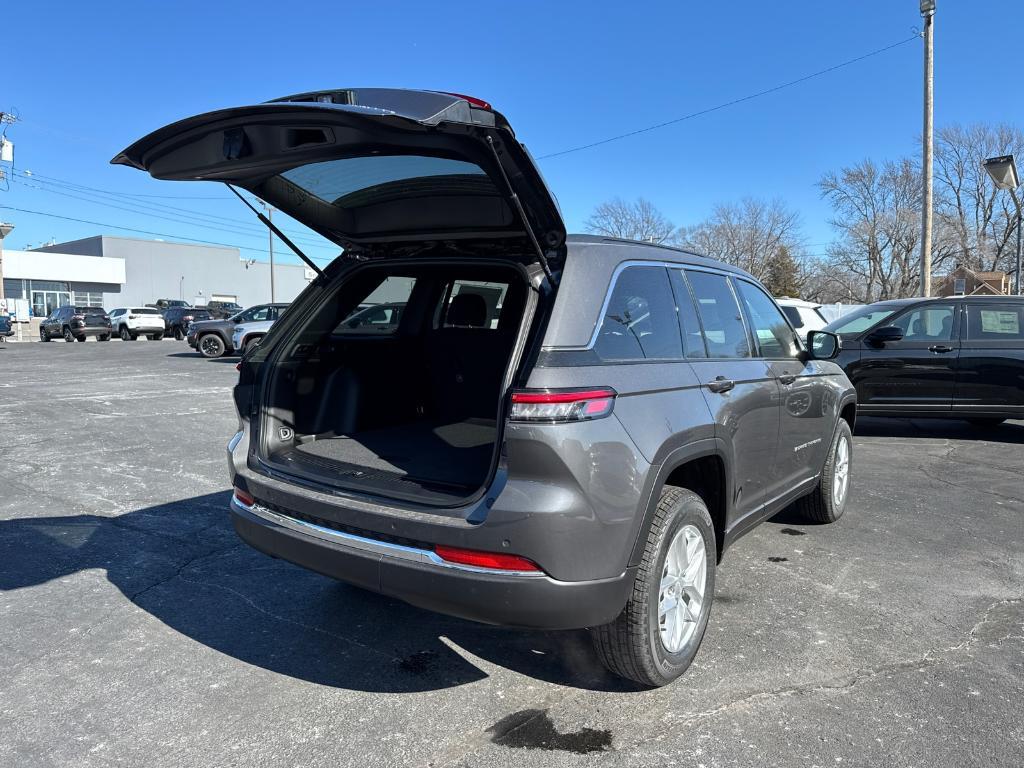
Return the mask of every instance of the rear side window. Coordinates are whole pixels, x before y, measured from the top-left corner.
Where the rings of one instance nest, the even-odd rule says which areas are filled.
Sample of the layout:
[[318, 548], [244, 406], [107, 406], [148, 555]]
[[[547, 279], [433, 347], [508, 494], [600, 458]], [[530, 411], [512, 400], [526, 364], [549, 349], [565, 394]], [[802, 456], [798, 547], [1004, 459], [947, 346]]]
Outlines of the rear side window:
[[492, 329], [498, 328], [504, 301], [509, 287], [507, 283], [460, 280], [454, 280], [446, 286], [444, 297], [435, 326], [448, 328], [457, 327], [472, 327]]
[[675, 302], [665, 267], [628, 267], [619, 274], [604, 314], [595, 346], [595, 353], [605, 362], [650, 359], [682, 359], [682, 348]]
[[791, 358], [796, 356], [799, 351], [799, 347], [793, 332], [783, 315], [767, 294], [755, 285], [744, 280], [735, 280], [734, 283], [746, 307], [761, 356], [768, 358]]
[[1024, 307], [1007, 304], [986, 305], [967, 304], [967, 339], [975, 341], [1011, 341], [1020, 342], [1024, 341]]
[[391, 335], [396, 333], [401, 317], [401, 311], [405, 306], [416, 282], [415, 278], [403, 276], [389, 276], [384, 279], [366, 296], [360, 301], [356, 309], [348, 314], [333, 332], [337, 334], [372, 335]]
[[701, 319], [709, 357], [718, 358], [749, 358], [751, 354], [748, 338], [739, 306], [727, 279], [724, 275], [687, 270], [687, 276], [692, 288], [698, 311]]
[[804, 321], [798, 308], [793, 306], [782, 306], [781, 309], [794, 328], [799, 329], [804, 326]]

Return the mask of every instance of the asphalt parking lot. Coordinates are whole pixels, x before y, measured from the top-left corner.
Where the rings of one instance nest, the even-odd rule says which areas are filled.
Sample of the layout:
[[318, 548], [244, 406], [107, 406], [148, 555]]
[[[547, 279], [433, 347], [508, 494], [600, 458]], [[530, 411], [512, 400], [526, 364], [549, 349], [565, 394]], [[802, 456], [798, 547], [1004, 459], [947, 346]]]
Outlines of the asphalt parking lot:
[[238, 541], [229, 525], [225, 443], [237, 427], [230, 394], [235, 359], [202, 360], [180, 342], [8, 344], [0, 349], [0, 729], [0, 766], [390, 765], [829, 766], [1020, 766], [1024, 761], [1024, 421], [981, 433], [958, 422], [861, 420], [856, 437], [853, 494], [845, 518], [834, 526], [812, 526], [784, 513], [756, 530], [725, 555], [707, 637], [693, 667], [676, 685], [640, 692], [602, 673], [585, 633], [526, 633], [486, 627], [427, 613], [335, 582], [257, 553]]

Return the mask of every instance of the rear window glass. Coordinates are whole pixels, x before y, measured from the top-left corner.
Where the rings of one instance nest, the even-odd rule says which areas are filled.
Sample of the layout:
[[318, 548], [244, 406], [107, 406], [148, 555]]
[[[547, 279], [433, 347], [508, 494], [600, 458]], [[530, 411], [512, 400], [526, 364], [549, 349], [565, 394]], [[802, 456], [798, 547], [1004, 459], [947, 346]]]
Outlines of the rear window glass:
[[460, 178], [472, 182], [484, 181], [493, 188], [489, 179], [480, 167], [472, 163], [444, 158], [411, 155], [391, 156], [374, 155], [330, 160], [297, 167], [281, 174], [283, 178], [325, 202], [345, 207], [364, 204], [390, 191], [403, 194], [425, 184], [436, 184], [446, 187], [459, 184]]
[[106, 313], [104, 309], [97, 307], [75, 307], [75, 313], [78, 314], [88, 316], [102, 315]]
[[618, 276], [604, 315], [595, 346], [595, 352], [604, 362], [646, 359], [682, 359], [682, 346], [674, 296], [668, 281], [667, 271], [661, 267], [628, 267]]
[[1024, 335], [1021, 330], [1024, 326], [1024, 307], [1019, 307], [1012, 305], [967, 305], [967, 338], [971, 340], [1014, 341], [1024, 341]]
[[205, 310], [186, 310], [183, 314], [187, 315], [191, 315], [193, 320], [202, 320], [211, 319], [211, 316], [209, 312]]
[[356, 310], [348, 314], [336, 328], [334, 333], [347, 334], [378, 334], [385, 335], [395, 333], [400, 323], [402, 314], [416, 281], [413, 277], [389, 276], [376, 286], [373, 291], [360, 302]]
[[721, 275], [695, 271], [687, 271], [687, 275], [693, 290], [702, 323], [709, 356], [719, 358], [746, 358], [751, 356], [750, 345], [739, 306], [725, 276]]
[[160, 314], [159, 310], [151, 308], [132, 308], [130, 311], [131, 314], [142, 315], [158, 315]]

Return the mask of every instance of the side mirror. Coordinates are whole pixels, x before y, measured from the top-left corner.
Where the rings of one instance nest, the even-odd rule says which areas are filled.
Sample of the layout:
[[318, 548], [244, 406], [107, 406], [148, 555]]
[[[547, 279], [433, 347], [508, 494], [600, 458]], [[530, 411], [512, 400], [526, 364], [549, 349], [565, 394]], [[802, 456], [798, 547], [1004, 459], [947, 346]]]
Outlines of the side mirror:
[[825, 331], [817, 330], [815, 331], [810, 331], [807, 338], [810, 355], [813, 359], [829, 360], [834, 358], [838, 355], [842, 348], [842, 343], [840, 337], [835, 334]]
[[875, 330], [867, 336], [866, 341], [871, 344], [879, 345], [883, 345], [887, 342], [896, 342], [902, 340], [904, 336], [903, 330], [897, 326], [885, 326]]

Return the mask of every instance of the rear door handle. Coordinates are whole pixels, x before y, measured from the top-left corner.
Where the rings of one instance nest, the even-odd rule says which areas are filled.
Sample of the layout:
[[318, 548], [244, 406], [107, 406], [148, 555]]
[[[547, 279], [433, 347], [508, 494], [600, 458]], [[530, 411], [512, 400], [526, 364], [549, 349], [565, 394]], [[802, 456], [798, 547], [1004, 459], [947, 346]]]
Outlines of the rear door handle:
[[942, 345], [933, 345], [928, 348], [930, 352], [937, 353], [947, 353], [953, 351], [953, 348], [948, 346]]
[[708, 389], [713, 392], [722, 394], [732, 390], [735, 386], [735, 381], [728, 379], [723, 376], [718, 376], [712, 381], [707, 383]]

